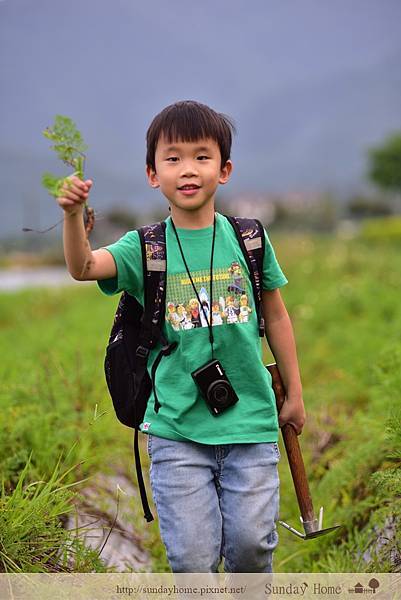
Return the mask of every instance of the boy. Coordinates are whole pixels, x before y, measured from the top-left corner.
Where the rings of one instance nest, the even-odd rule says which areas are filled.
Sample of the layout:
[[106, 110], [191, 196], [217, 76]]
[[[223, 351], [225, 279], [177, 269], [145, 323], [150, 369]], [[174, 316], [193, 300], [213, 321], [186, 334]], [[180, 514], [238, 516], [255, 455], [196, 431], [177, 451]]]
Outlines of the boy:
[[[262, 361], [257, 319], [248, 270], [231, 225], [223, 215], [215, 212], [215, 195], [218, 185], [227, 184], [233, 168], [230, 156], [233, 125], [228, 117], [194, 101], [182, 101], [167, 107], [153, 119], [147, 133], [146, 173], [150, 186], [160, 189], [169, 202], [171, 214], [166, 221], [167, 272], [166, 315], [164, 334], [169, 342], [178, 341], [178, 347], [160, 362], [141, 430], [148, 434], [151, 487], [158, 514], [161, 534], [172, 572], [217, 572], [223, 555], [225, 572], [272, 572], [272, 553], [278, 540], [275, 522], [278, 518], [279, 486], [277, 467], [280, 456], [277, 443], [279, 425], [291, 423], [299, 436], [306, 420], [292, 326], [278, 288], [287, 283], [266, 233], [263, 281], [263, 309], [267, 337], [287, 391], [287, 397], [278, 419], [270, 376]], [[76, 280], [97, 280], [103, 293], [114, 294], [124, 290], [133, 295], [143, 304], [143, 278], [141, 250], [138, 233], [132, 230], [111, 246], [92, 251], [85, 235], [81, 208], [87, 199], [92, 182], [71, 177], [72, 187], [57, 201], [64, 210], [64, 247], [66, 263], [71, 274]], [[213, 358], [219, 360], [238, 399], [227, 405], [218, 416], [213, 415], [191, 374]], [[180, 305], [194, 327], [174, 327], [169, 314]], [[248, 297], [248, 319], [235, 319], [243, 296]], [[225, 318], [213, 327], [211, 313], [216, 302]], [[154, 349], [148, 361], [149, 373], [159, 349]]]

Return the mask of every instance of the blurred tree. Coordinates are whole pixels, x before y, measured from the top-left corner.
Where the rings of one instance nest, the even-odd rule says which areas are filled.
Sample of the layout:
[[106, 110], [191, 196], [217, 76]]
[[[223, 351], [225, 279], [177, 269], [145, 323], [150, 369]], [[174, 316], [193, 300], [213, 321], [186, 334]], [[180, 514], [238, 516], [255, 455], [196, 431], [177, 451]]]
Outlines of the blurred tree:
[[381, 146], [373, 147], [368, 150], [369, 164], [369, 170], [368, 175], [371, 181], [380, 188], [385, 191], [391, 191], [401, 195], [401, 132], [397, 132], [387, 137]]
[[392, 213], [392, 209], [389, 203], [381, 198], [372, 198], [361, 195], [357, 195], [350, 198], [346, 207], [348, 213], [350, 217], [359, 218], [375, 217], [388, 215]]
[[104, 218], [109, 224], [115, 226], [120, 227], [127, 230], [131, 230], [135, 229], [138, 225], [138, 219], [136, 214], [131, 210], [123, 206], [114, 205], [105, 213]]

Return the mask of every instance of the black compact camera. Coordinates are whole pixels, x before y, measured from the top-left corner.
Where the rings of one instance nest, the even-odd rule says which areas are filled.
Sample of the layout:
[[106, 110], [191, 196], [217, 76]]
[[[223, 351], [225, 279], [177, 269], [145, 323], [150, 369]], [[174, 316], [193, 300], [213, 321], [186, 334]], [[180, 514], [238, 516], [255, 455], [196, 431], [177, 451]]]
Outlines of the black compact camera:
[[225, 410], [236, 403], [239, 399], [229, 381], [219, 361], [213, 360], [191, 373], [194, 380], [205, 399], [208, 407], [213, 416], [218, 416]]

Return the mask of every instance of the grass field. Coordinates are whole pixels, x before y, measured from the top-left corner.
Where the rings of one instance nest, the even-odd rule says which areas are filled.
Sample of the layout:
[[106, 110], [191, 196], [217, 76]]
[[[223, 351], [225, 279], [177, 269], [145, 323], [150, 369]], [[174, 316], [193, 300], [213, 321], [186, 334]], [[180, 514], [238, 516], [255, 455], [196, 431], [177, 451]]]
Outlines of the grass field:
[[[281, 291], [294, 324], [308, 419], [300, 439], [316, 511], [323, 504], [325, 511], [324, 526], [344, 524], [340, 532], [305, 542], [279, 527], [280, 541], [274, 559], [275, 572], [388, 572], [401, 570], [401, 410], [400, 406], [401, 372], [401, 254], [399, 245], [318, 236], [273, 234], [271, 238], [289, 284]], [[2, 475], [0, 526], [0, 571], [57, 571], [100, 572], [108, 570], [100, 557], [62, 527], [75, 496], [95, 472], [112, 472], [118, 463], [135, 479], [132, 456], [132, 433], [115, 419], [103, 374], [104, 352], [117, 300], [103, 296], [95, 284], [55, 290], [31, 290], [0, 295], [0, 381], [0, 464]], [[139, 505], [132, 518], [144, 547], [152, 556], [154, 573], [169, 570], [158, 532], [158, 523], [146, 524]], [[299, 513], [284, 449], [281, 445], [281, 518], [299, 529]], [[266, 361], [273, 359], [266, 349]]]

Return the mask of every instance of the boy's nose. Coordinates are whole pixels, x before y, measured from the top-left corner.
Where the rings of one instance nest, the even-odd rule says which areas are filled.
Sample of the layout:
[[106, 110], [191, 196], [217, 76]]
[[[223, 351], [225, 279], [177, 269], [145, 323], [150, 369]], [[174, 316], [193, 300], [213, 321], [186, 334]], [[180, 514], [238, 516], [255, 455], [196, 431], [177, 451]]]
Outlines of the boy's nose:
[[181, 174], [183, 176], [188, 176], [199, 173], [198, 172], [196, 167], [197, 166], [192, 163], [194, 162], [187, 161], [182, 163]]

